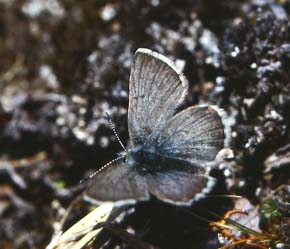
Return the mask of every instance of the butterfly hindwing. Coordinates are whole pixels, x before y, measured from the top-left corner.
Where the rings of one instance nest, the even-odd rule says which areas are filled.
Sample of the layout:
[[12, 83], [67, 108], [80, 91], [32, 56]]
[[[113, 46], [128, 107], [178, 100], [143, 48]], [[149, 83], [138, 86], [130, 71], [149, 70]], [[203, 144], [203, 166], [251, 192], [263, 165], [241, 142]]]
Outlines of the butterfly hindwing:
[[149, 174], [145, 177], [148, 185], [149, 191], [159, 199], [165, 202], [172, 203], [176, 205], [189, 205], [193, 202], [205, 196], [204, 195], [210, 191], [215, 182], [214, 178], [201, 174], [193, 174], [189, 172], [185, 171], [175, 170], [169, 170], [166, 172], [158, 172], [154, 174]]
[[122, 203], [131, 203], [137, 200], [146, 200], [150, 197], [147, 190], [147, 186], [143, 178], [128, 165], [124, 163], [120, 163], [118, 164], [114, 164], [107, 167], [103, 170], [94, 176], [89, 186], [85, 192], [85, 199], [86, 199], [92, 202], [97, 202], [112, 201], [114, 202], [122, 200]]
[[156, 134], [161, 131], [165, 121], [173, 116], [177, 108], [183, 101], [187, 93], [188, 84], [185, 78], [176, 68], [171, 61], [162, 55], [159, 54], [148, 49], [138, 49], [135, 54], [130, 76], [129, 87], [129, 93], [128, 126], [131, 142], [133, 146], [144, 142], [152, 133]]

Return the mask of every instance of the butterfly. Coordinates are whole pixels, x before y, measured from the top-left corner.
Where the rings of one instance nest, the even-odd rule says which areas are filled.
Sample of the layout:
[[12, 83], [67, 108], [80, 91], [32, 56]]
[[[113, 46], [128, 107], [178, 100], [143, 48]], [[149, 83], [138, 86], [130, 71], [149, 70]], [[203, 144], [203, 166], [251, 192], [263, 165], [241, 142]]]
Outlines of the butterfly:
[[143, 200], [148, 200], [151, 194], [162, 201], [178, 205], [190, 205], [195, 201], [205, 196], [213, 187], [215, 179], [206, 174], [205, 163], [214, 160], [217, 154], [224, 146], [224, 128], [221, 117], [216, 108], [209, 106], [193, 106], [177, 113], [177, 109], [184, 101], [188, 93], [188, 81], [170, 59], [158, 53], [148, 49], [140, 48], [135, 53], [130, 75], [129, 86], [128, 127], [129, 132], [130, 144], [122, 161], [108, 166], [94, 176], [86, 189], [84, 197], [92, 203], [111, 201], [121, 204], [128, 204]]

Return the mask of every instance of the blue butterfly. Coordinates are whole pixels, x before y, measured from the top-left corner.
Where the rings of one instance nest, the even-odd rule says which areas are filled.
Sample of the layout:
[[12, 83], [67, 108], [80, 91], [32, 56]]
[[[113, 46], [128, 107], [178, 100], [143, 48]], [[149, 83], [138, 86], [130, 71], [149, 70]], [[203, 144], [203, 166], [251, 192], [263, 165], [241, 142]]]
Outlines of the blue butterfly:
[[136, 51], [131, 71], [129, 83], [129, 95], [128, 124], [130, 144], [125, 154], [123, 161], [110, 165], [94, 176], [85, 192], [85, 198], [90, 201], [98, 203], [108, 201], [118, 202], [124, 204], [132, 203], [141, 200], [148, 200], [151, 194], [163, 201], [178, 205], [189, 205], [194, 201], [201, 198], [210, 191], [216, 180], [206, 174], [204, 163], [214, 160], [217, 154], [224, 146], [224, 127], [220, 116], [216, 108], [209, 106], [193, 106], [176, 113], [177, 108], [183, 103], [188, 93], [188, 82], [183, 75], [167, 57], [147, 49], [141, 48]]

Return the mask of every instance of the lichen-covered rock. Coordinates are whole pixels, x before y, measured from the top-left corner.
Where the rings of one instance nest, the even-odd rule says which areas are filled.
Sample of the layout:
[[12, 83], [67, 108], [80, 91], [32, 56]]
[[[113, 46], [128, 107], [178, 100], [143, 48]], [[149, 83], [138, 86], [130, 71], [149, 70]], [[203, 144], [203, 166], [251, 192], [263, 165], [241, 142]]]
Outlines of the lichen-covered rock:
[[264, 161], [275, 150], [286, 145], [289, 141], [289, 120], [288, 116], [290, 105], [289, 99], [290, 91], [289, 57], [290, 55], [290, 23], [288, 18], [280, 18], [270, 9], [264, 7], [260, 8], [252, 8], [245, 18], [238, 18], [233, 23], [226, 31], [221, 44], [221, 63], [223, 72], [220, 76], [216, 94], [221, 97], [223, 106], [229, 110], [235, 118], [235, 123], [232, 128], [232, 144], [238, 164], [242, 164], [243, 172], [247, 177], [245, 179], [254, 184], [259, 184], [259, 180], [264, 166]]

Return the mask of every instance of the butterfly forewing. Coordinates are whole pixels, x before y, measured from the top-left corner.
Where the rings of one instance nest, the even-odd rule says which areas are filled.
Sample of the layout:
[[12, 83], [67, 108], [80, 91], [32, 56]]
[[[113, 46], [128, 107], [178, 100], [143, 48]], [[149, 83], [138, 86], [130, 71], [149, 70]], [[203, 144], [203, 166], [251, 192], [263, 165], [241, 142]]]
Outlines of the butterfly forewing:
[[158, 141], [159, 151], [165, 156], [187, 159], [188, 160], [205, 162], [214, 160], [218, 152], [223, 148], [224, 142], [224, 130], [222, 121], [220, 116], [216, 110], [209, 106], [198, 106], [194, 107], [190, 107], [178, 113], [167, 121], [165, 126], [163, 132], [159, 134]]
[[128, 123], [130, 138], [132, 145], [144, 143], [148, 136], [157, 134], [161, 131], [165, 121], [173, 116], [177, 108], [183, 101], [187, 93], [188, 84], [184, 77], [167, 58], [157, 53], [147, 49], [138, 49], [134, 57], [134, 61], [131, 70], [129, 85], [129, 89], [130, 93], [129, 98]]
[[122, 200], [122, 203], [131, 203], [137, 200], [145, 200], [149, 198], [146, 184], [143, 178], [132, 169], [132, 167], [124, 163], [120, 163], [118, 164], [110, 165], [92, 178], [91, 183], [85, 192], [85, 198], [91, 202], [118, 201]]

